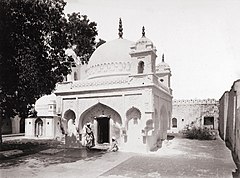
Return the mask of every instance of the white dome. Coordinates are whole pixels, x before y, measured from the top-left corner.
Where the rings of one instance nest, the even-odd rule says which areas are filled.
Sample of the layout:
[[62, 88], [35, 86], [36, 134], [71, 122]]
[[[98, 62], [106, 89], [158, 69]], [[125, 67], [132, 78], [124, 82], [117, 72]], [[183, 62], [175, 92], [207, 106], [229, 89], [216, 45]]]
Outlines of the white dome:
[[48, 116], [49, 114], [48, 110], [49, 106], [49, 105], [56, 104], [56, 95], [52, 93], [51, 95], [45, 95], [38, 99], [35, 104], [35, 109], [37, 112], [37, 116]]
[[138, 46], [136, 48], [144, 49], [148, 48], [148, 46], [154, 47], [153, 46], [153, 42], [149, 39], [144, 36], [142, 37], [136, 42], [136, 46]]
[[170, 67], [167, 63], [163, 62], [162, 62], [156, 66], [156, 72], [170, 71]]
[[131, 58], [129, 54], [130, 52], [130, 48], [131, 46], [134, 42], [124, 39], [120, 38], [103, 44], [98, 48], [95, 51], [92, 55], [89, 60], [87, 74], [88, 74], [88, 78], [96, 78], [110, 76], [126, 75], [131, 73], [130, 72]]

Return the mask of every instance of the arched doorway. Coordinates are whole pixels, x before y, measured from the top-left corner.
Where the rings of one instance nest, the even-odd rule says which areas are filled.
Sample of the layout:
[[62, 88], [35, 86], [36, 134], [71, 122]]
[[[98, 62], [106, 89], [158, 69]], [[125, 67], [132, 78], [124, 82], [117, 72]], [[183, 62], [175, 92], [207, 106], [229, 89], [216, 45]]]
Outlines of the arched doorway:
[[127, 119], [126, 123], [127, 131], [127, 139], [128, 145], [135, 146], [139, 145], [143, 143], [142, 136], [142, 130], [140, 122], [141, 122], [141, 114], [140, 110], [134, 107], [133, 107], [129, 109], [126, 114]]
[[141, 60], [138, 64], [138, 74], [142, 74], [144, 71], [144, 62], [142, 61]]
[[71, 135], [74, 134], [75, 136], [76, 132], [76, 128], [75, 124], [76, 116], [74, 111], [70, 109], [68, 110], [64, 113], [64, 115], [62, 119], [62, 129], [63, 129], [65, 134]]
[[37, 118], [35, 122], [35, 135], [36, 137], [40, 137], [43, 136], [43, 123], [42, 119], [38, 118]]
[[[120, 129], [122, 124], [122, 120], [120, 114], [112, 108], [106, 105], [101, 103], [97, 103], [97, 104], [91, 107], [84, 112], [81, 116], [79, 122], [79, 129], [83, 131], [81, 132], [84, 133], [83, 127], [84, 128], [85, 128], [87, 123], [91, 123], [92, 125], [92, 130], [94, 134], [95, 140], [95, 145], [99, 144], [100, 145], [105, 143], [109, 144], [111, 143], [111, 139], [110, 138], [114, 136], [118, 139], [120, 139]], [[84, 136], [82, 136], [83, 141], [84, 140]]]
[[25, 118], [21, 118], [20, 121], [20, 133], [25, 133]]

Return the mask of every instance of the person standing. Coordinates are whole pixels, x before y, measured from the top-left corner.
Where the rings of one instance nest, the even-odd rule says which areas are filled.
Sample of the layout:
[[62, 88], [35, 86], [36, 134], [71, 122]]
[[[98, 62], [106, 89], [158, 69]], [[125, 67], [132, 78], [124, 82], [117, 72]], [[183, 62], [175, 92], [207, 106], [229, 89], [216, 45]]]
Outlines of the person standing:
[[91, 124], [89, 123], [87, 123], [85, 129], [85, 143], [86, 147], [90, 149], [91, 148], [95, 146], [94, 141], [94, 136], [93, 132], [91, 128]]

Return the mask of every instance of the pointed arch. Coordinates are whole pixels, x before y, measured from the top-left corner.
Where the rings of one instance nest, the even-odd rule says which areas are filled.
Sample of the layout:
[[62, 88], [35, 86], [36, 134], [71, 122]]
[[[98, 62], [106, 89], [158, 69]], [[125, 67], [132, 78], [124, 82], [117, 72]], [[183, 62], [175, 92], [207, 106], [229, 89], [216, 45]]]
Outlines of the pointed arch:
[[35, 122], [35, 136], [39, 137], [43, 136], [43, 122], [41, 118], [37, 118]]
[[144, 70], [144, 62], [142, 61], [141, 60], [138, 64], [138, 74], [142, 74]]
[[138, 123], [141, 118], [141, 113], [139, 109], [135, 107], [133, 107], [129, 109], [126, 113], [126, 119], [127, 117], [126, 122], [126, 126], [128, 130], [128, 124], [130, 120], [134, 120], [133, 121], [134, 126], [135, 124], [139, 124]]
[[120, 114], [115, 110], [109, 106], [106, 105], [99, 102], [99, 103], [96, 104], [92, 106], [82, 113], [80, 117], [79, 124], [79, 128], [81, 128], [82, 129], [85, 123], [89, 122], [93, 123], [94, 119], [104, 117], [106, 118], [107, 117], [113, 120], [114, 123], [118, 123], [118, 124], [122, 125], [122, 120]]
[[139, 109], [135, 107], [133, 107], [129, 109], [126, 113], [126, 118], [129, 120], [133, 118], [137, 118], [141, 119], [141, 113]]
[[63, 117], [68, 121], [71, 119], [73, 119], [75, 122], [76, 116], [76, 115], [74, 111], [70, 109], [69, 109], [66, 111], [65, 112]]
[[66, 111], [65, 112], [62, 119], [61, 120], [61, 127], [64, 133], [66, 134], [70, 134], [75, 133], [76, 127], [75, 129], [75, 125], [76, 115], [74, 111], [70, 109], [69, 109]]

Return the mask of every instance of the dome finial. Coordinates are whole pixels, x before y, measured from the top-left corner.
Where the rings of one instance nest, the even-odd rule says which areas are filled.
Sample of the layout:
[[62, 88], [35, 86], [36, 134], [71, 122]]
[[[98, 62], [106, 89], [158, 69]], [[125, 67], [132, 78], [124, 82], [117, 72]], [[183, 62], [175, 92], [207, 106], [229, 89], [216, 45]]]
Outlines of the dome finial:
[[162, 62], [164, 62], [164, 52], [162, 55]]
[[142, 37], [145, 37], [145, 27], [143, 25], [142, 30]]
[[119, 31], [118, 36], [119, 34], [119, 38], [124, 38], [122, 37], [123, 35], [122, 21], [120, 17], [119, 22], [119, 30], [118, 28]]

